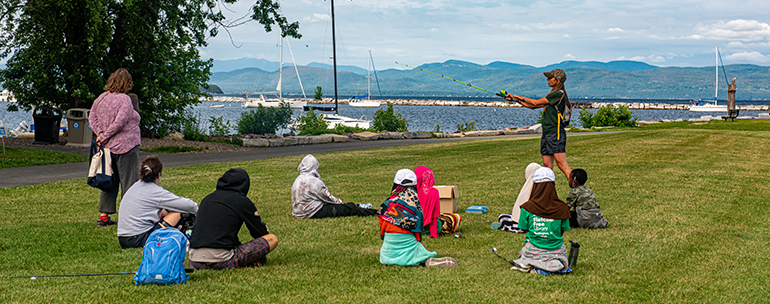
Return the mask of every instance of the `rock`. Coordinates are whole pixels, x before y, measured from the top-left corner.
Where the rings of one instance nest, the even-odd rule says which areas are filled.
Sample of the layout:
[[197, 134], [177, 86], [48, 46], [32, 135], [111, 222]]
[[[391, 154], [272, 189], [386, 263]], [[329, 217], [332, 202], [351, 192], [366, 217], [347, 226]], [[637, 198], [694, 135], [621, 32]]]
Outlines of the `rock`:
[[513, 135], [517, 134], [517, 130], [505, 129], [504, 131], [503, 129], [504, 135]]
[[178, 131], [172, 130], [169, 134], [164, 137], [163, 138], [163, 139], [168, 140], [182, 140], [184, 139], [184, 135]]
[[433, 133], [433, 135], [437, 138], [444, 138], [446, 137], [445, 133], [437, 132]]
[[481, 131], [479, 132], [479, 136], [495, 136], [500, 135], [500, 132], [497, 130], [484, 130], [486, 131]]
[[313, 136], [312, 143], [315, 144], [331, 143], [332, 141], [332, 137], [328, 136], [328, 134], [323, 134], [325, 135]]
[[272, 139], [267, 139], [268, 142], [270, 147], [280, 147], [284, 145], [284, 138], [270, 138]]
[[310, 136], [296, 136], [295, 138], [297, 141], [297, 145], [305, 145], [312, 144], [312, 137]]
[[296, 137], [286, 137], [285, 139], [284, 137], [284, 141], [283, 145], [286, 146], [294, 146], [298, 144], [298, 141]]
[[760, 113], [758, 116], [759, 119], [770, 119], [770, 113]]
[[267, 139], [259, 138], [244, 138], [243, 141], [243, 146], [246, 147], [268, 147], [269, 143]]
[[465, 137], [478, 137], [480, 135], [480, 131], [467, 131], [469, 132], [464, 132]]
[[349, 138], [347, 136], [335, 134], [326, 134], [333, 140], [330, 142], [335, 142], [339, 143], [343, 142], [347, 142]]
[[431, 134], [432, 133], [416, 132], [403, 132], [402, 134], [403, 138], [408, 139], [428, 139], [432, 137]]
[[352, 136], [355, 140], [356, 139], [364, 141], [371, 141], [380, 139], [381, 135], [382, 134], [371, 132], [360, 132], [358, 133], [353, 133]]
[[384, 139], [402, 139], [404, 138], [402, 133], [400, 132], [393, 132], [383, 131], [383, 133], [381, 133], [381, 138]]

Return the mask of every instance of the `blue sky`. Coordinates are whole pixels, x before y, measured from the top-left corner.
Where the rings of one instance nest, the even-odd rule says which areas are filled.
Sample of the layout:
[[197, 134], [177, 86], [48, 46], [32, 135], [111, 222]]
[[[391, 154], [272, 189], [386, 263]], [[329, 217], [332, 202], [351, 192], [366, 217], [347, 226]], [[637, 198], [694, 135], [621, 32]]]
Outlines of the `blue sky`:
[[[407, 1], [402, 0], [335, 0], [338, 64], [366, 67], [368, 50], [372, 51], [377, 69], [400, 68], [395, 61], [412, 65], [457, 59], [482, 64], [499, 61], [542, 66], [567, 60], [588, 61], [636, 60], [659, 66], [700, 67], [714, 65], [714, 46], [719, 47], [725, 64], [744, 63], [770, 66], [770, 0], [713, 1], [669, 0], [622, 1], [580, 0], [543, 1], [449, 0]], [[290, 39], [291, 50], [297, 64], [305, 65], [311, 62], [331, 63], [330, 0], [281, 1], [283, 14], [291, 21], [299, 21], [302, 40]], [[246, 57], [279, 61], [278, 32], [266, 33], [258, 23], [254, 22], [231, 29], [232, 41], [223, 30], [217, 37], [209, 39], [209, 46], [200, 49], [202, 57], [224, 60]], [[241, 0], [238, 4], [227, 6], [226, 14], [235, 18], [245, 15], [253, 1]], [[292, 62], [287, 44], [284, 44], [284, 62]]]

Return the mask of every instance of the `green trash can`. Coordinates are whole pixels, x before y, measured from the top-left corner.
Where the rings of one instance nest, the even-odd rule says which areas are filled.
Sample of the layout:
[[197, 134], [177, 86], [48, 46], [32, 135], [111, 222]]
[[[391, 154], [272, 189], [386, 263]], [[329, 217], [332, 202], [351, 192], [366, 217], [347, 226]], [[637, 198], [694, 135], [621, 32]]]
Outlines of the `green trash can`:
[[62, 119], [61, 110], [47, 106], [36, 107], [33, 113], [33, 118], [35, 125], [35, 140], [32, 144], [43, 144], [47, 145], [59, 142], [59, 136], [61, 117]]
[[66, 111], [66, 116], [68, 123], [68, 143], [64, 146], [79, 147], [90, 147], [93, 134], [88, 119], [90, 111], [89, 109], [81, 108], [73, 108]]

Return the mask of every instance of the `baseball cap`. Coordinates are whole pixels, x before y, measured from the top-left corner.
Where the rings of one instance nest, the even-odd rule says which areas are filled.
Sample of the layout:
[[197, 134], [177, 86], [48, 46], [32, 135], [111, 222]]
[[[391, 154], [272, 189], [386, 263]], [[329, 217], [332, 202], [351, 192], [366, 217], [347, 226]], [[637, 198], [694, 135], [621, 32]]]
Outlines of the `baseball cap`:
[[547, 77], [550, 78], [555, 78], [563, 83], [567, 80], [566, 74], [563, 70], [559, 69], [554, 69], [549, 72], [542, 73]]

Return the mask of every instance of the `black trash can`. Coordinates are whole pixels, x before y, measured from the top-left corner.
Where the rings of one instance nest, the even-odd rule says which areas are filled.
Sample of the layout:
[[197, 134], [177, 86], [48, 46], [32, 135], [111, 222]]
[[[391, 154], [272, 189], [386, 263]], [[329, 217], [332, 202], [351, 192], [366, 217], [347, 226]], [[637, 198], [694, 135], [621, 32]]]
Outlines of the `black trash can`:
[[35, 125], [35, 140], [32, 144], [43, 144], [47, 145], [59, 142], [59, 134], [61, 118], [62, 118], [61, 111], [58, 109], [47, 106], [42, 106], [35, 109], [33, 113], [33, 117]]

